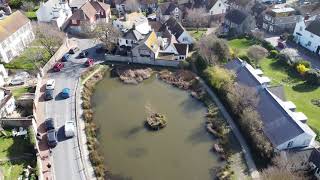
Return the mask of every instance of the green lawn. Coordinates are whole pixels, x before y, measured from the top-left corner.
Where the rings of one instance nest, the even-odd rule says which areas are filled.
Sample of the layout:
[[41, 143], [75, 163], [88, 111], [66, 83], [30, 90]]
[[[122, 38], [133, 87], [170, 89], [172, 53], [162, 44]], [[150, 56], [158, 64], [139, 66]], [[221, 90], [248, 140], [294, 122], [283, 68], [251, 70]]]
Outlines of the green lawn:
[[206, 31], [200, 30], [198, 31], [188, 31], [193, 38], [197, 41], [199, 40], [205, 35]]
[[[266, 58], [260, 62], [260, 67], [266, 76], [272, 79], [271, 85], [283, 85], [285, 90], [286, 98], [294, 103], [297, 107], [297, 111], [303, 112], [308, 118], [308, 123], [310, 126], [320, 130], [320, 121], [319, 117], [320, 108], [312, 104], [311, 101], [313, 99], [320, 99], [320, 89], [306, 84], [299, 75], [293, 68], [281, 63], [275, 59]], [[246, 55], [248, 48], [252, 45], [254, 45], [254, 42], [244, 38], [242, 39], [235, 39], [229, 41], [229, 45], [231, 49], [238, 49], [239, 55]]]
[[28, 92], [28, 87], [18, 87], [20, 88], [16, 88], [12, 90], [13, 95], [16, 99], [22, 96], [23, 94]]
[[16, 69], [31, 70], [35, 70], [36, 68], [36, 66], [33, 61], [30, 57], [30, 54], [32, 54], [35, 52], [42, 52], [44, 59], [36, 62], [38, 65], [43, 66], [50, 58], [50, 54], [43, 49], [39, 48], [34, 48], [28, 47], [30, 48], [25, 49], [19, 56], [15, 58], [7, 64], [5, 64], [5, 67], [9, 69]]
[[29, 12], [25, 12], [25, 14], [28, 18], [32, 20], [36, 20], [37, 18], [36, 12], [35, 11], [31, 11]]

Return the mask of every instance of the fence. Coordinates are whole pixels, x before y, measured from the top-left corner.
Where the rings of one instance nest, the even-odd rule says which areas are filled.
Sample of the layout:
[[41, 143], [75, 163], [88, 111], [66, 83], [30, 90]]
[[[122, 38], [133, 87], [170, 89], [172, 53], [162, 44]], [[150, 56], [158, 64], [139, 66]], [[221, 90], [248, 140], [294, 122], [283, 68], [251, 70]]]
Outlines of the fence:
[[126, 62], [131, 63], [144, 64], [160, 66], [172, 67], [176, 67], [179, 65], [180, 61], [172, 60], [164, 60], [160, 59], [152, 60], [150, 58], [144, 57], [134, 58], [126, 56], [111, 55], [107, 54], [109, 55], [105, 55], [105, 59], [106, 61], [117, 62]]

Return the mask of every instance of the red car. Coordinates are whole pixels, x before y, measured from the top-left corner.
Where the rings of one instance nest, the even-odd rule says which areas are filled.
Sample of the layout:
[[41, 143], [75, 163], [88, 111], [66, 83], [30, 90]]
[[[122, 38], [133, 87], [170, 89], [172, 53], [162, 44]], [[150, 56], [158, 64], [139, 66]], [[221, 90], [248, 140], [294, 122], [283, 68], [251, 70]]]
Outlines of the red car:
[[88, 58], [86, 62], [85, 61], [85, 66], [89, 67], [93, 65], [94, 64], [94, 60], [92, 58]]
[[64, 66], [65, 65], [61, 62], [57, 62], [54, 66], [53, 69], [55, 72], [59, 72]]

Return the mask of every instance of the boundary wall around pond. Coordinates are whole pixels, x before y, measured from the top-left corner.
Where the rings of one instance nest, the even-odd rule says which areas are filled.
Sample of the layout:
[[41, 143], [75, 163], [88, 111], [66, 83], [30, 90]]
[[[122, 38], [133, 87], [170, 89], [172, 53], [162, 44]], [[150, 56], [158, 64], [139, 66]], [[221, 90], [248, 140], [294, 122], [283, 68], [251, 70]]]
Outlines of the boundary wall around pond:
[[160, 59], [152, 60], [150, 58], [144, 57], [134, 58], [126, 56], [112, 55], [107, 54], [106, 56], [105, 54], [105, 61], [116, 62], [132, 63], [143, 64], [159, 66], [174, 67], [178, 67], [178, 66], [181, 61], [171, 60], [164, 60]]

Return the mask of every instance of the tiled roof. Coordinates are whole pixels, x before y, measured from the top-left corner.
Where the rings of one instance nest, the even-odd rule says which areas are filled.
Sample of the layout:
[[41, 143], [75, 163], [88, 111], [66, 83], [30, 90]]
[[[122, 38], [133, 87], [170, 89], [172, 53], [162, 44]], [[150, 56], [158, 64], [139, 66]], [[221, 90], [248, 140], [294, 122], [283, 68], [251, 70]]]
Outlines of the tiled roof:
[[145, 38], [144, 37], [141, 33], [140, 33], [137, 31], [133, 29], [130, 29], [130, 30], [126, 32], [123, 36], [125, 39], [130, 39], [134, 40], [139, 41]]
[[248, 15], [245, 13], [237, 9], [234, 9], [230, 11], [225, 15], [225, 18], [234, 23], [239, 25], [243, 23], [243, 22], [247, 17]]
[[310, 23], [306, 28], [306, 30], [320, 37], [320, 20], [318, 19], [315, 20], [311, 22]]
[[165, 31], [165, 29], [168, 29], [171, 33], [172, 34], [178, 39], [185, 30], [181, 24], [175, 19], [171, 17], [171, 18], [168, 19], [163, 25], [160, 30], [161, 31]]
[[12, 14], [8, 16], [1, 20], [0, 21], [0, 42], [1, 42], [10, 36], [26, 24], [30, 22], [30, 21], [24, 14], [19, 11], [17, 11]]
[[186, 44], [178, 43], [174, 43], [174, 45], [179, 55], [187, 55], [188, 45]]
[[157, 42], [157, 37], [154, 31], [152, 31], [148, 36], [145, 41], [144, 44], [151, 50], [155, 53], [157, 53], [155, 52], [159, 49], [158, 40]]
[[94, 17], [95, 17], [96, 13], [103, 11], [106, 13], [110, 12], [110, 5], [100, 2], [94, 1], [91, 1], [87, 2], [83, 5], [77, 10], [74, 12], [70, 19], [73, 20], [83, 20], [90, 19]]

